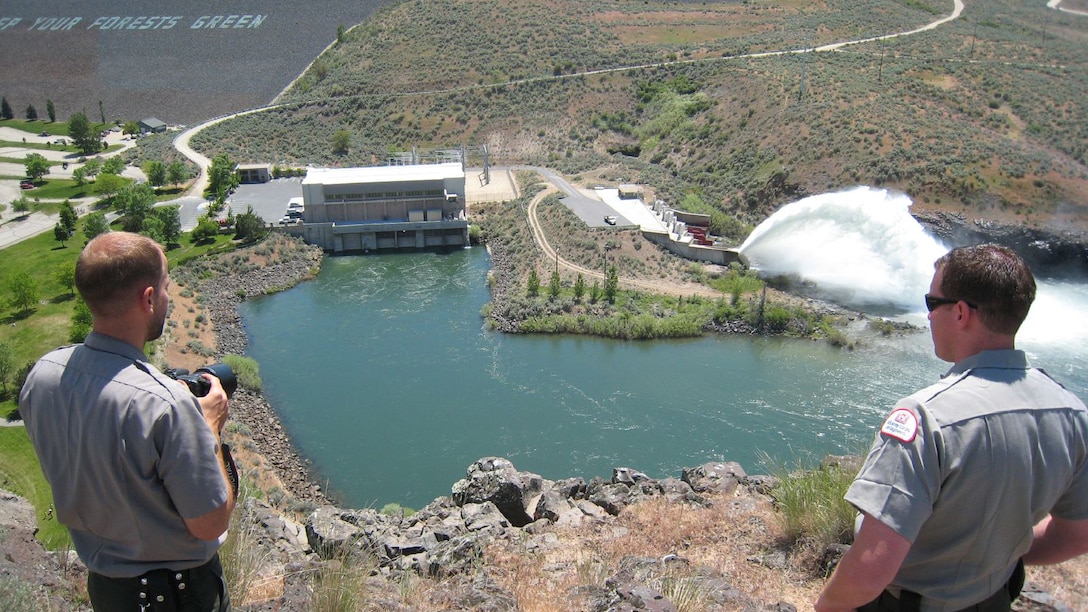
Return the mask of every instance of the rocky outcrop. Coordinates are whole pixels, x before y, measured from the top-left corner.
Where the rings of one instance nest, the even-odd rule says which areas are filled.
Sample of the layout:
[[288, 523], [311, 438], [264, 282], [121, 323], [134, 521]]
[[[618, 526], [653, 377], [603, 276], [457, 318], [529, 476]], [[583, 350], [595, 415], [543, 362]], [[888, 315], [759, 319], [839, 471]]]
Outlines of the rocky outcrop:
[[[347, 509], [322, 504], [302, 524], [285, 517], [259, 498], [249, 498], [238, 510], [228, 545], [259, 569], [259, 575], [231, 577], [246, 582], [231, 587], [243, 590], [257, 581], [283, 580], [279, 594], [257, 604], [235, 605], [235, 609], [252, 612], [260, 610], [301, 611], [310, 609], [313, 576], [339, 564], [349, 568], [373, 568], [367, 580], [369, 598], [380, 599], [383, 593], [395, 593], [407, 576], [441, 577], [437, 599], [455, 603], [454, 609], [489, 610], [518, 610], [517, 598], [489, 579], [484, 552], [493, 541], [515, 542], [527, 552], [557, 546], [553, 526], [592, 529], [609, 525], [629, 505], [658, 496], [699, 509], [713, 503], [708, 497], [747, 485], [748, 481], [738, 463], [710, 463], [684, 470], [685, 479], [667, 478], [659, 481], [628, 467], [615, 468], [610, 479], [595, 478], [589, 484], [579, 477], [553, 481], [519, 470], [507, 459], [485, 456], [468, 467], [465, 477], [452, 485], [450, 496], [440, 497], [411, 516], [389, 515], [370, 509]], [[41, 585], [32, 603], [50, 596], [54, 609], [80, 609], [76, 586], [85, 580], [85, 568], [73, 554], [66, 569], [34, 539], [34, 510], [26, 501], [9, 494], [0, 498], [0, 527], [11, 527], [4, 544], [24, 543], [6, 557], [19, 566], [18, 584]], [[674, 554], [661, 558], [625, 557], [603, 586], [584, 585], [571, 592], [569, 606], [558, 602], [557, 609], [585, 609], [597, 612], [671, 611], [677, 608], [653, 585], [687, 561]], [[684, 567], [698, 583], [697, 587], [722, 610], [766, 608], [733, 588], [715, 569]], [[0, 577], [17, 569], [0, 559]], [[390, 597], [387, 609], [405, 609]], [[778, 609], [794, 610], [792, 606], [781, 604]]]
[[[609, 481], [598, 477], [587, 483], [580, 478], [551, 481], [532, 473], [517, 470], [508, 459], [485, 456], [468, 467], [465, 477], [452, 485], [450, 496], [439, 498], [409, 517], [387, 516], [370, 509], [352, 511], [325, 505], [312, 513], [305, 524], [309, 548], [323, 559], [369, 558], [377, 561], [375, 573], [393, 581], [404, 572], [439, 577], [477, 576], [488, 543], [495, 540], [520, 541], [527, 550], [548, 547], [553, 524], [577, 528], [606, 525], [630, 505], [656, 496], [695, 507], [705, 507], [711, 503], [705, 495], [732, 493], [749, 482], [743, 470], [737, 463], [711, 463], [683, 470], [684, 477], [657, 480], [629, 467], [615, 468]], [[627, 558], [603, 587], [583, 587], [571, 597], [584, 598], [595, 611], [669, 611], [677, 608], [652, 586], [655, 578], [666, 574], [672, 565], [686, 562], [674, 555], [661, 559]], [[757, 609], [761, 607], [731, 587], [717, 572], [705, 567], [697, 572], [700, 588], [725, 609]], [[492, 588], [476, 591], [477, 609], [516, 609], [514, 595], [500, 591]], [[572, 601], [570, 610], [579, 607]]]
[[1017, 225], [1004, 224], [985, 220], [968, 221], [963, 215], [942, 212], [916, 214], [915, 218], [932, 233], [948, 246], [953, 247], [990, 242], [995, 242], [1012, 248], [1025, 259], [1037, 276], [1066, 277], [1088, 277], [1088, 236], [1082, 231], [1049, 231]]
[[[554, 531], [561, 526], [593, 532], [627, 529], [616, 525], [617, 517], [634, 503], [658, 497], [696, 510], [724, 503], [731, 513], [763, 499], [775, 479], [764, 476], [748, 476], [736, 462], [711, 462], [683, 470], [681, 478], [655, 479], [628, 467], [615, 468], [610, 479], [595, 478], [587, 484], [580, 477], [554, 481], [516, 469], [508, 459], [485, 456], [468, 467], [465, 477], [452, 485], [450, 496], [440, 497], [410, 516], [384, 514], [371, 509], [345, 509], [326, 504], [314, 510], [302, 524], [283, 516], [265, 502], [251, 497], [237, 511], [228, 545], [236, 549], [223, 558], [245, 557], [253, 576], [235, 569], [230, 575], [233, 590], [246, 592], [257, 583], [280, 582], [276, 594], [256, 603], [235, 602], [234, 609], [244, 612], [269, 611], [303, 611], [312, 609], [315, 576], [338, 570], [366, 583], [368, 609], [409, 610], [395, 595], [414, 576], [439, 577], [430, 596], [445, 609], [495, 611], [519, 609], [517, 596], [501, 588], [489, 575], [486, 552], [495, 543], [506, 543], [529, 555], [563, 546]], [[603, 578], [568, 590], [569, 601], [556, 601], [553, 609], [598, 612], [672, 612], [678, 608], [658, 587], [683, 576], [687, 592], [699, 593], [702, 610], [797, 610], [792, 604], [757, 600], [733, 586], [717, 568], [698, 566], [678, 554], [659, 557], [625, 556]], [[52, 609], [87, 610], [76, 587], [85, 580], [85, 569], [75, 556], [48, 554], [34, 538], [33, 508], [24, 500], [0, 491], [0, 529], [4, 529], [4, 556], [0, 560], [0, 579], [27, 592], [27, 610], [47, 602]], [[1014, 610], [1064, 612], [1069, 609], [1035, 585], [1029, 584]], [[848, 547], [839, 545], [830, 547], [822, 562], [829, 572]], [[779, 564], [760, 558], [758, 562], [770, 568]]]
[[51, 609], [56, 610], [79, 610], [77, 602], [86, 580], [86, 569], [74, 554], [66, 551], [54, 553], [47, 552], [35, 536], [37, 525], [34, 507], [25, 499], [0, 488], [0, 541], [3, 551], [0, 561], [0, 605], [9, 610]]

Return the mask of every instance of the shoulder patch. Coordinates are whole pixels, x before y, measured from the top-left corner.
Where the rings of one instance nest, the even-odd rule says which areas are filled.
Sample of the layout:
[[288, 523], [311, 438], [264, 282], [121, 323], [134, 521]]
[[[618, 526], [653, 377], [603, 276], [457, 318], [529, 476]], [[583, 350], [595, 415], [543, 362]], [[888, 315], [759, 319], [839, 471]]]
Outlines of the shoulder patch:
[[909, 444], [914, 440], [917, 434], [919, 422], [918, 418], [914, 412], [906, 408], [897, 408], [889, 415], [880, 429], [880, 433]]

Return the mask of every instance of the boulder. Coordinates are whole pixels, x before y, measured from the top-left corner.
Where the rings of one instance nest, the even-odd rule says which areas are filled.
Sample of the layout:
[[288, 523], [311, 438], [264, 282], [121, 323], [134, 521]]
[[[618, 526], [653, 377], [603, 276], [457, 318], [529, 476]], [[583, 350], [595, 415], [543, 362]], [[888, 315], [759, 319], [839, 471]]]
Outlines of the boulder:
[[615, 484], [624, 484], [630, 486], [643, 483], [648, 483], [654, 481], [649, 476], [639, 471], [625, 467], [613, 468], [611, 482]]
[[614, 516], [619, 514], [625, 507], [631, 503], [632, 499], [631, 489], [627, 485], [621, 484], [606, 484], [590, 488], [588, 495], [588, 500], [604, 509], [609, 514]]
[[535, 506], [545, 487], [545, 479], [535, 474], [517, 471], [508, 459], [494, 457], [486, 457], [475, 462], [468, 468], [466, 478], [459, 481], [452, 486], [452, 497], [455, 503], [462, 506], [472, 503], [491, 502], [514, 527], [521, 527], [533, 521]]
[[461, 516], [468, 531], [473, 532], [480, 532], [491, 535], [501, 535], [510, 525], [506, 517], [492, 501], [487, 501], [482, 503], [467, 503], [462, 506]]
[[322, 506], [309, 515], [306, 524], [306, 537], [310, 548], [323, 558], [333, 558], [342, 552], [350, 549], [360, 536], [360, 530], [358, 526], [345, 518], [346, 512], [333, 506]]
[[748, 477], [740, 463], [734, 462], [709, 462], [694, 468], [683, 468], [681, 480], [688, 483], [696, 493], [710, 492], [715, 493], [730, 494], [734, 493], [739, 484]]

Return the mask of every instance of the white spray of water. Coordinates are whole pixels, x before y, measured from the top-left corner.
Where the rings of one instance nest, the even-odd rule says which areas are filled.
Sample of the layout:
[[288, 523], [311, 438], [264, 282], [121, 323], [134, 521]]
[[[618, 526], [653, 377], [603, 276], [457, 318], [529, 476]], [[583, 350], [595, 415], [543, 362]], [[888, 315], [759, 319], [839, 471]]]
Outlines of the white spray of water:
[[[923, 327], [928, 327], [923, 301], [933, 274], [933, 262], [949, 249], [931, 236], [909, 213], [910, 199], [904, 195], [863, 186], [845, 191], [816, 195], [785, 206], [759, 225], [739, 249], [764, 276], [785, 275], [800, 278], [835, 302], [853, 306], [881, 306], [899, 309], [903, 319]], [[1028, 346], [1065, 347], [1080, 355], [1088, 338], [1088, 329], [1083, 313], [1088, 311], [1088, 284], [1037, 279], [1037, 297], [1017, 338]]]
[[896, 307], [914, 311], [921, 305], [933, 274], [933, 262], [949, 249], [933, 237], [908, 213], [912, 201], [905, 195], [863, 186], [844, 191], [811, 196], [785, 206], [758, 226], [740, 248], [753, 267], [766, 276], [784, 275], [798, 278], [819, 288], [820, 293], [837, 302], [858, 306], [870, 305]]

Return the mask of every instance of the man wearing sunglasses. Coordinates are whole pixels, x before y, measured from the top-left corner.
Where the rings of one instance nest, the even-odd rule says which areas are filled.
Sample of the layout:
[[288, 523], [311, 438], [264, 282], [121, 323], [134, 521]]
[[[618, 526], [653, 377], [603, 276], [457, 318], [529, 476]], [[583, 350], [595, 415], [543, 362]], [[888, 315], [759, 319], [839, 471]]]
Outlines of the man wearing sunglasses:
[[1040, 370], [1030, 367], [1023, 352], [1015, 349], [1015, 336], [1035, 297], [1035, 281], [1026, 263], [1009, 248], [988, 244], [955, 249], [937, 260], [929, 293], [925, 297], [936, 356], [954, 364], [940, 382], [899, 401], [881, 426], [864, 464], [844, 498], [860, 510], [854, 544], [841, 560], [814, 606], [820, 612], [843, 610], [1008, 611], [1024, 581], [1023, 564], [1055, 564], [1088, 551], [1088, 413], [1083, 403]]

